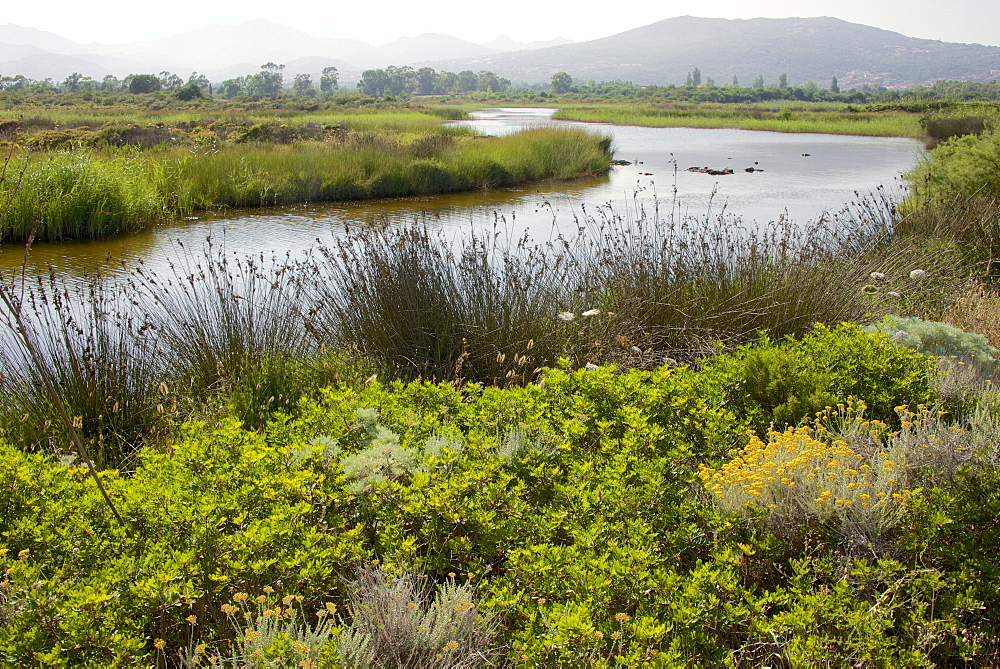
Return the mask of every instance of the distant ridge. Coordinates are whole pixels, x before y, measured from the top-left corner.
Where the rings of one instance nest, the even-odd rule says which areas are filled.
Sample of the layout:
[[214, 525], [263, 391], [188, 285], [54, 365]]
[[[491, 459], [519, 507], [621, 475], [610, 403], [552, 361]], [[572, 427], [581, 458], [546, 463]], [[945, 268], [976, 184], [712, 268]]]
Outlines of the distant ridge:
[[561, 39], [522, 45], [503, 35], [483, 46], [444, 35], [427, 34], [401, 38], [380, 47], [355, 40], [316, 38], [295, 29], [258, 19], [238, 25], [212, 26], [161, 39], [117, 45], [80, 44], [43, 31], [10, 24], [0, 25], [0, 75], [22, 74], [32, 78], [61, 80], [74, 71], [98, 79], [107, 74], [156, 73], [166, 69], [185, 77], [195, 70], [216, 81], [256, 71], [259, 65], [271, 61], [288, 65], [286, 75], [304, 72], [317, 75], [322, 66], [333, 65], [340, 69], [342, 82], [350, 86], [363, 69], [397, 65], [430, 66], [440, 70], [490, 70], [515, 82], [547, 83], [555, 72], [566, 71], [578, 81], [625, 79], [637, 84], [684, 84], [687, 73], [699, 68], [703, 81], [712, 78], [721, 86], [735, 78], [744, 86], [763, 76], [766, 84], [774, 84], [783, 73], [791, 85], [813, 80], [825, 87], [835, 75], [844, 90], [869, 84], [899, 87], [933, 83], [939, 79], [990, 80], [1000, 78], [1000, 47], [952, 43], [907, 37], [893, 32], [829, 17], [737, 20], [684, 17], [672, 18], [604, 38], [573, 44]]
[[487, 69], [516, 81], [545, 82], [554, 72], [565, 71], [578, 80], [629, 80], [637, 84], [683, 84], [687, 73], [699, 67], [703, 80], [711, 76], [719, 84], [730, 83], [735, 75], [742, 85], [749, 85], [760, 75], [773, 85], [781, 73], [787, 74], [790, 83], [803, 83], [811, 78], [825, 86], [836, 75], [842, 88], [870, 84], [905, 86], [930, 83], [939, 79], [991, 80], [1000, 77], [1000, 47], [952, 43], [907, 37], [894, 32], [828, 17], [736, 20], [685, 16], [668, 19], [597, 40], [541, 49], [526, 53], [507, 53], [472, 60], [437, 62], [441, 69]]

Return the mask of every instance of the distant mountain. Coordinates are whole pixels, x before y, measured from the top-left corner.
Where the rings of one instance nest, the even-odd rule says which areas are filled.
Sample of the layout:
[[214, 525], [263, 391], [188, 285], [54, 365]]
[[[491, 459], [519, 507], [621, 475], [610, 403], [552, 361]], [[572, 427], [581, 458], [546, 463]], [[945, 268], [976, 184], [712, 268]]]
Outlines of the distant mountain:
[[560, 37], [546, 41], [537, 41], [526, 43], [515, 41], [507, 35], [500, 35], [494, 40], [482, 45], [486, 47], [498, 51], [514, 51], [531, 50], [574, 43], [573, 41]]
[[943, 79], [987, 80], [1000, 78], [1000, 47], [952, 43], [907, 37], [897, 33], [831, 18], [805, 18], [730, 20], [689, 17], [673, 18], [604, 38], [580, 43], [518, 43], [503, 35], [483, 46], [441, 34], [402, 38], [378, 47], [357, 40], [316, 38], [295, 29], [257, 19], [238, 25], [216, 25], [161, 39], [118, 45], [79, 44], [47, 32], [9, 24], [0, 26], [0, 74], [61, 80], [75, 71], [99, 79], [106, 74], [157, 73], [166, 69], [183, 77], [196, 70], [216, 82], [255, 71], [265, 62], [286, 63], [286, 79], [297, 73], [317, 74], [327, 65], [337, 66], [345, 83], [355, 82], [363, 69], [396, 65], [429, 65], [439, 70], [489, 70], [517, 82], [548, 82], [553, 74], [564, 70], [578, 81], [623, 79], [638, 84], [680, 84], [697, 67], [704, 81], [712, 77], [719, 85], [731, 82], [734, 76], [745, 86], [761, 75], [769, 85], [775, 83], [782, 72], [793, 85], [812, 79], [825, 87], [835, 75], [844, 90], [867, 83], [891, 86], [908, 86]]
[[961, 44], [906, 37], [897, 33], [832, 18], [803, 18], [735, 20], [699, 18], [687, 16], [669, 19], [601, 39], [524, 52], [507, 53], [483, 58], [445, 61], [433, 64], [441, 70], [487, 69], [518, 82], [547, 82], [553, 73], [565, 71], [578, 80], [629, 80], [637, 84], [683, 84], [687, 73], [698, 67], [704, 80], [711, 76], [718, 84], [730, 83], [735, 75], [741, 84], [748, 85], [760, 75], [771, 85], [785, 72], [793, 85], [812, 79], [824, 85], [837, 76], [842, 89], [871, 82], [891, 86], [906, 86], [944, 79], [988, 80], [1000, 77], [1000, 48], [975, 44]]
[[69, 55], [84, 51], [85, 47], [80, 44], [66, 39], [49, 32], [38, 30], [34, 28], [20, 26], [13, 24], [2, 24], [0, 28], [0, 44], [7, 45], [27, 45], [46, 52], [65, 55]]
[[[400, 38], [378, 49], [377, 56], [380, 63], [379, 67], [390, 65], [403, 65], [443, 59], [474, 58], [496, 54], [497, 50], [449, 36], [436, 34], [424, 34], [414, 38], [406, 37]], [[441, 56], [442, 52], [450, 55]]]
[[[184, 76], [197, 70], [216, 81], [256, 71], [265, 62], [289, 64], [304, 59], [324, 59], [346, 71], [441, 60], [486, 57], [501, 51], [444, 35], [425, 34], [415, 37], [404, 37], [379, 47], [355, 40], [316, 38], [295, 29], [262, 20], [254, 20], [238, 25], [215, 25], [164, 38], [118, 45], [79, 44], [45, 32], [8, 24], [0, 27], [0, 74], [23, 74], [32, 78], [52, 77], [58, 81], [75, 71], [95, 77], [110, 73], [121, 76], [131, 73], [169, 70]], [[302, 71], [286, 67], [286, 75]]]

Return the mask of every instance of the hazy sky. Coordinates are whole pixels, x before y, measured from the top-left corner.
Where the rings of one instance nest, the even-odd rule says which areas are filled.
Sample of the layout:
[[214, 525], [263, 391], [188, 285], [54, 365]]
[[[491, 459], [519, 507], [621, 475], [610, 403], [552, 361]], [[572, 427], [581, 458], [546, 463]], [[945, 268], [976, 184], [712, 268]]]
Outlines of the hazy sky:
[[111, 44], [162, 37], [213, 24], [238, 24], [258, 17], [293, 27], [316, 37], [351, 37], [380, 46], [399, 37], [431, 32], [450, 34], [470, 41], [485, 42], [505, 33], [517, 41], [545, 40], [560, 36], [577, 41], [594, 39], [680, 15], [729, 18], [833, 16], [922, 38], [1000, 45], [1000, 0], [720, 0], [696, 2], [689, 0], [632, 0], [626, 3], [583, 0], [507, 0], [503, 2], [476, 2], [452, 0], [371, 0], [367, 2], [336, 0], [179, 0], [168, 2], [138, 2], [134, 0], [4, 0], [0, 23], [12, 23], [52, 32], [75, 41]]

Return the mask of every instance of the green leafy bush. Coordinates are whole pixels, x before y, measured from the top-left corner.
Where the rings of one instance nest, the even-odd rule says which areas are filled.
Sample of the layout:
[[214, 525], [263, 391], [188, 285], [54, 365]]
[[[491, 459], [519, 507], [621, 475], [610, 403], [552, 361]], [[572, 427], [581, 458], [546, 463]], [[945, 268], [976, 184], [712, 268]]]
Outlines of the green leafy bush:
[[883, 334], [869, 333], [857, 325], [844, 323], [833, 328], [818, 324], [801, 340], [790, 337], [776, 342], [765, 336], [759, 342], [742, 347], [733, 354], [720, 356], [713, 360], [706, 373], [721, 383], [735, 412], [748, 417], [760, 436], [772, 422], [778, 427], [811, 419], [823, 407], [853, 398], [863, 400], [871, 418], [897, 424], [896, 406], [930, 403], [932, 396], [928, 375], [933, 365], [933, 359], [897, 344]]
[[948, 202], [956, 195], [996, 197], [1000, 195], [1000, 180], [996, 168], [996, 162], [1000, 152], [1000, 133], [993, 131], [975, 135], [967, 135], [953, 139], [935, 148], [906, 175], [915, 198], [922, 202]]
[[[698, 478], [699, 466], [733, 460], [751, 420], [729, 394], [742, 367], [742, 352], [701, 371], [680, 367], [620, 372], [612, 368], [543, 371], [538, 383], [517, 387], [393, 382], [334, 386], [298, 403], [294, 416], [275, 414], [253, 431], [240, 422], [190, 423], [161, 448], [143, 447], [133, 475], [102, 474], [127, 524], [119, 528], [82, 470], [0, 445], [0, 659], [16, 666], [133, 666], [204, 661], [337, 666], [349, 654], [359, 666], [410, 649], [429, 662], [470, 663], [479, 655], [516, 666], [678, 665], [696, 658], [705, 665], [809, 664], [832, 659], [853, 664], [918, 665], [989, 664], [993, 619], [977, 620], [978, 605], [996, 600], [988, 564], [971, 559], [973, 549], [989, 553], [989, 525], [972, 508], [974, 488], [959, 493], [950, 481], [975, 474], [990, 486], [996, 459], [957, 457], [995, 442], [984, 419], [960, 434], [939, 414], [903, 414], [905, 449], [956, 454], [954, 469], [929, 457], [898, 483], [925, 484], [925, 492], [898, 506], [888, 552], [845, 543], [803, 514], [798, 537], [718, 511]], [[826, 378], [831, 392], [914, 406], [927, 394], [925, 357], [851, 325], [763, 347], [792, 353], [796, 370]], [[392, 475], [375, 476], [351, 461], [376, 445], [405, 451]], [[878, 440], [859, 428], [850, 448], [859, 458], [879, 458]], [[952, 516], [976, 531], [948, 533]], [[380, 564], [359, 583], [357, 567]], [[965, 581], [985, 573], [982, 589]]]

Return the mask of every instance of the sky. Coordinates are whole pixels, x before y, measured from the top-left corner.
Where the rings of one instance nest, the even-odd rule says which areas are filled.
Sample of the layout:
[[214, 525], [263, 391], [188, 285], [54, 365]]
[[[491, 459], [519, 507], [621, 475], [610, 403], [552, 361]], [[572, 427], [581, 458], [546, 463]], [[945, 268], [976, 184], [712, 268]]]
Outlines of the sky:
[[258, 18], [296, 28], [315, 37], [352, 38], [380, 46], [400, 37], [432, 32], [451, 35], [473, 42], [487, 42], [502, 34], [523, 42], [562, 37], [576, 41], [595, 39], [670, 18], [685, 15], [726, 18], [829, 16], [899, 32], [908, 36], [955, 42], [972, 42], [1000, 46], [1000, 2], [996, 0], [806, 0], [714, 0], [710, 2], [686, 0], [632, 0], [624, 5], [588, 0], [507, 0], [503, 3], [448, 0], [379, 0], [364, 2], [337, 0], [178, 0], [142, 3], [134, 0], [5, 0], [0, 11], [0, 24], [9, 23], [45, 30], [80, 43], [117, 44], [168, 36], [215, 24], [237, 24]]

